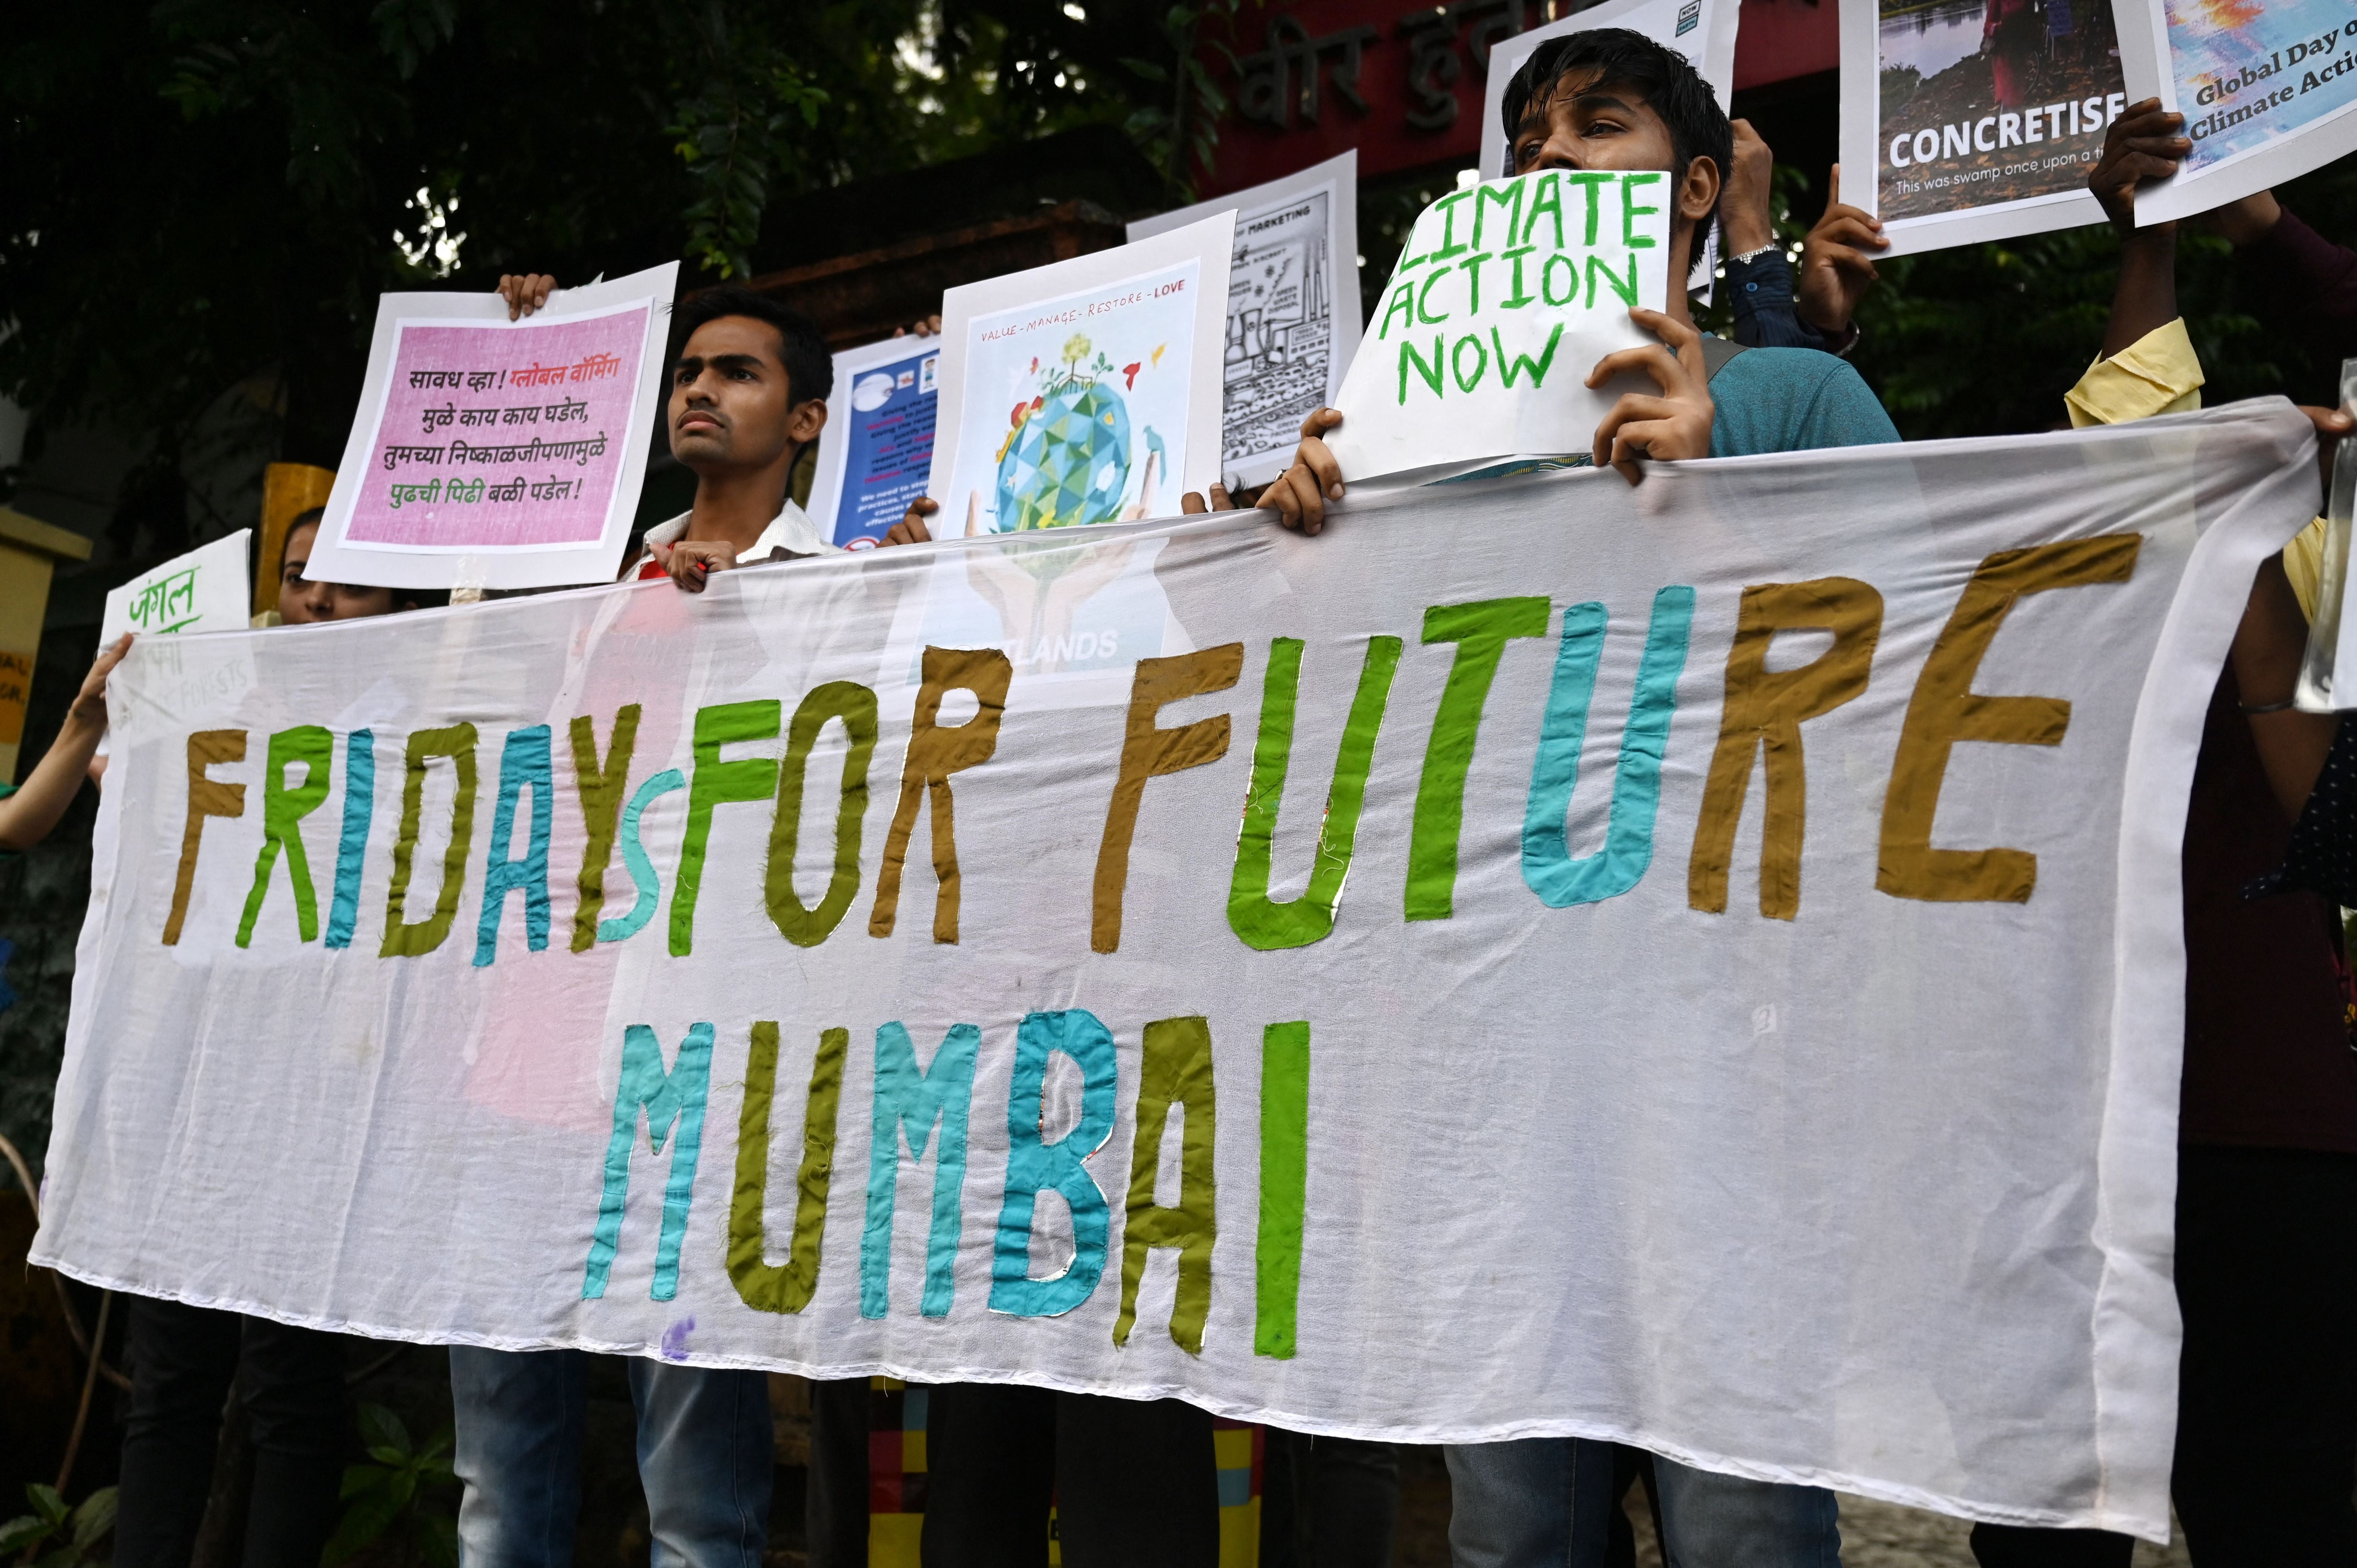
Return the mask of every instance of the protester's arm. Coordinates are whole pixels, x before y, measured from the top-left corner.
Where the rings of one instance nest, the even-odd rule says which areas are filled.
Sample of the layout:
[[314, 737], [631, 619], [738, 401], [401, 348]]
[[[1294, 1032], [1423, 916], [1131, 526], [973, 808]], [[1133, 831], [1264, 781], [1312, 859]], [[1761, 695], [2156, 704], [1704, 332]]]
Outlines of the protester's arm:
[[559, 286], [554, 277], [545, 274], [502, 274], [496, 291], [508, 306], [510, 321], [531, 315], [546, 305], [551, 295]]
[[1889, 248], [1881, 221], [1857, 207], [1839, 200], [1840, 166], [1832, 168], [1826, 208], [1804, 241], [1801, 273], [1796, 287], [1796, 314], [1802, 327], [1821, 335], [1828, 351], [1845, 354], [1857, 343], [1856, 309], [1878, 276], [1870, 254]]
[[2160, 111], [2158, 100], [2148, 99], [2129, 107], [2108, 129], [2104, 154], [2091, 170], [2087, 181], [2121, 238], [2121, 251], [2115, 300], [2098, 359], [2064, 396], [2071, 422], [2076, 427], [2112, 424], [2199, 408], [2203, 371], [2175, 305], [2176, 225], [2135, 226], [2134, 198], [2139, 181], [2173, 172], [2190, 143], [2174, 134], [2183, 117]]
[[2298, 820], [2303, 811], [2331, 748], [2337, 726], [2336, 715], [2307, 714], [2291, 706], [2308, 638], [2308, 626], [2279, 557], [2269, 557], [2260, 567], [2230, 651], [2231, 666], [2263, 768], [2287, 820]]
[[1733, 339], [1748, 347], [1820, 348], [1822, 340], [1801, 323], [1794, 313], [1792, 269], [1776, 241], [1771, 207], [1773, 153], [1747, 120], [1732, 121], [1733, 154], [1727, 186], [1719, 209], [1724, 248], [1722, 281], [1733, 313]]
[[2172, 176], [2192, 145], [2181, 134], [2183, 115], [2162, 110], [2157, 97], [2130, 105], [2107, 129], [2104, 152], [2089, 174], [2087, 182], [2122, 241], [2119, 276], [2112, 313], [2101, 352], [2107, 360], [2178, 318], [2175, 283], [2176, 225], [2169, 222], [2137, 228], [2134, 209], [2136, 188], [2141, 181]]
[[2330, 242], [2278, 203], [2271, 191], [2261, 191], [2206, 216], [2237, 248], [2237, 267], [2246, 285], [2244, 293], [2259, 314], [2280, 331], [2296, 334], [2337, 358], [2357, 355], [2357, 251]]
[[19, 789], [0, 800], [0, 851], [21, 851], [39, 843], [52, 829], [77, 794], [107, 725], [104, 688], [107, 676], [126, 653], [133, 639], [127, 633], [99, 655], [82, 683], [57, 738]]

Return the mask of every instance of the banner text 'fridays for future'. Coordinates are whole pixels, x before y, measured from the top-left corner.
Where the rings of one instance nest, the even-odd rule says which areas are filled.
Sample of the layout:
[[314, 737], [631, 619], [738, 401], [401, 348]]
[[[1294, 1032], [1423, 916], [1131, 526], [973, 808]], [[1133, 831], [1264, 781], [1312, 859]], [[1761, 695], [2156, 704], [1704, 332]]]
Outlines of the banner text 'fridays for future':
[[[1445, 1439], [1581, 1430], [1744, 1470], [2040, 1520], [2163, 1530], [2174, 1349], [2165, 1258], [2176, 951], [2172, 849], [2206, 693], [2253, 563], [2306, 516], [2298, 421], [2252, 409], [2063, 438], [1768, 458], [1452, 488], [1357, 503], [1330, 539], [1306, 542], [1243, 517], [961, 544], [729, 575], [697, 599], [650, 584], [306, 632], [194, 639], [173, 657], [252, 660], [252, 683], [154, 686], [128, 663], [38, 1258], [114, 1285], [404, 1337], [631, 1348], [701, 1360], [1167, 1393], [1314, 1429]], [[1020, 677], [999, 650], [896, 644], [902, 603], [987, 550], [1048, 575], [1148, 540], [1179, 649], [1111, 677]], [[1973, 1276], [2024, 1255], [2061, 1260], [2032, 1280]], [[700, 1158], [707, 1122], [737, 1131], [733, 1161]], [[776, 1172], [800, 1081], [802, 1150]]]

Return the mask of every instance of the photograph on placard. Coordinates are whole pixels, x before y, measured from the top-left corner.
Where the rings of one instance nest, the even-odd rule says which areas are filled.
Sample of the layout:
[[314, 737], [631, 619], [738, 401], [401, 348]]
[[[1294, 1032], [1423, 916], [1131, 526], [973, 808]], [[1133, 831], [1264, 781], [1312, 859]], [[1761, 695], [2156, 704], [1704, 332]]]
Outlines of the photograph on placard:
[[400, 587], [528, 587], [609, 580], [635, 511], [663, 380], [663, 353], [678, 264], [671, 263], [621, 279], [554, 293], [540, 313], [514, 322], [496, 293], [383, 295], [360, 407], [313, 551], [312, 574], [322, 580]]
[[820, 440], [812, 490], [805, 510], [823, 536], [838, 546], [849, 549], [873, 548], [925, 489], [935, 434], [940, 341], [931, 338], [900, 337], [836, 353], [827, 425]]
[[1126, 232], [1133, 242], [1165, 233], [1225, 210], [1237, 215], [1222, 362], [1223, 405], [1222, 470], [1231, 487], [1265, 485], [1289, 465], [1303, 419], [1334, 397], [1361, 334], [1357, 276], [1356, 156], [1354, 150], [1276, 180], [1211, 201], [1131, 222]]
[[158, 565], [108, 592], [103, 602], [100, 637], [102, 649], [126, 632], [145, 637], [246, 628], [249, 622], [251, 529], [242, 529]]
[[2084, 185], [2088, 168], [2100, 156], [2107, 125], [2126, 106], [2119, 41], [2110, 0], [1853, 0], [1841, 10], [1843, 196], [1882, 220], [1895, 253], [1989, 241], [2102, 221], [2102, 210]]
[[2140, 224], [2187, 218], [2298, 177], [2357, 149], [2357, 14], [2345, 0], [2122, 0], [2122, 54], [2131, 99], [2156, 96], [2184, 117], [2192, 149], [2175, 177], [2140, 190], [2136, 209]]
[[[1041, 535], [1025, 549], [947, 553], [935, 560], [892, 658], [925, 646], [999, 647], [1022, 674], [1125, 673], [1135, 659], [1162, 651], [1170, 611], [1152, 567], [1159, 546], [1076, 552], [1060, 542], [1071, 528], [1178, 514], [1184, 490], [1206, 491], [1221, 476], [1222, 381], [1219, 373], [1236, 215], [1231, 211], [1115, 249], [948, 291], [944, 296], [939, 419], [928, 493], [940, 506], [930, 525], [935, 539], [1007, 533]], [[1107, 696], [1084, 681], [1069, 700], [1093, 701]]]
[[1444, 195], [1419, 215], [1336, 404], [1345, 420], [1325, 438], [1343, 473], [1354, 479], [1512, 455], [1587, 454], [1597, 424], [1624, 392], [1659, 394], [1650, 378], [1623, 374], [1593, 390], [1583, 383], [1607, 354], [1659, 341], [1631, 320], [1631, 308], [1665, 309], [1674, 184], [1664, 172], [1546, 169], [1512, 179], [1484, 182]]

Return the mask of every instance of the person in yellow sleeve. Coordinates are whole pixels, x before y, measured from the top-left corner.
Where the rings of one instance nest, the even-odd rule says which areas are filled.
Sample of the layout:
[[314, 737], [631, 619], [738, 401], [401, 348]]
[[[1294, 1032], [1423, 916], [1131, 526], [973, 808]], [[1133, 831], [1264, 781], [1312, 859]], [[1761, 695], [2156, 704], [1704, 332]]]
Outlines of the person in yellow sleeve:
[[[2280, 556], [2262, 566], [2207, 714], [2189, 801], [2181, 863], [2187, 983], [2175, 1269], [2183, 1327], [2173, 1499], [2195, 1565], [2357, 1563], [2357, 1516], [2350, 1488], [2357, 1461], [2357, 1057], [2352, 1057], [2339, 914], [2333, 903], [2277, 873], [2335, 739], [2335, 719], [2299, 713], [2290, 703], [2307, 635], [2303, 604]], [[2120, 279], [2101, 356], [2065, 397], [2074, 427], [2199, 409], [2204, 373], [2175, 301], [2175, 224], [2134, 225], [2136, 185], [2171, 174], [2190, 148], [2180, 118], [2147, 99], [2115, 120], [2089, 182], [2121, 237]], [[2128, 1568], [2133, 1544], [2126, 1535], [1976, 1524], [1971, 1544], [1982, 1568]], [[2352, 422], [2334, 410], [2308, 409], [2323, 446], [2338, 440]]]

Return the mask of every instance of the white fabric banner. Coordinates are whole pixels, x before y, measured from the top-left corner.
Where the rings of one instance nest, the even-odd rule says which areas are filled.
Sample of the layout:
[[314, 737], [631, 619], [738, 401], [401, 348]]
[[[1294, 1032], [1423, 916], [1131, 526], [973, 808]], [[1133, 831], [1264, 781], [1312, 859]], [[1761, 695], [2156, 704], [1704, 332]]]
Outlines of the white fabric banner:
[[[2255, 566], [2314, 510], [2310, 431], [2276, 400], [2103, 431], [1656, 466], [1636, 489], [1608, 470], [1355, 493], [1318, 539], [1243, 514], [971, 540], [726, 573], [701, 596], [636, 584], [354, 623], [174, 639], [174, 655], [253, 671], [218, 687], [137, 646], [113, 680], [116, 729], [35, 1260], [95, 1283], [391, 1338], [622, 1351], [702, 1363], [1168, 1396], [1305, 1431], [1429, 1441], [1589, 1434], [1745, 1475], [1816, 1482], [1989, 1520], [2167, 1533], [2178, 1329], [2169, 1268], [2182, 983], [2177, 849], [2203, 712]], [[921, 646], [932, 590], [997, 571], [1120, 598], [1125, 664], [1043, 668], [1020, 628], [1004, 648]]]

